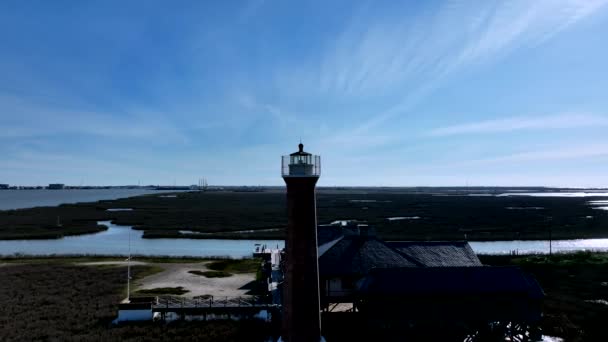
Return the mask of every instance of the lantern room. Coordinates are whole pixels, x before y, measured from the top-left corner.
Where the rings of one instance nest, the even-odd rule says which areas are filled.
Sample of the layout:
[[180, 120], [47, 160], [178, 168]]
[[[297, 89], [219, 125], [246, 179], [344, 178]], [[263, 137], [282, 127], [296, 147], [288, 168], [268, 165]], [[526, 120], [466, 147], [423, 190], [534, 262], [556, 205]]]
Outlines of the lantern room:
[[320, 177], [320, 156], [311, 154], [303, 150], [304, 146], [301, 142], [298, 146], [299, 150], [287, 156], [282, 156], [282, 177]]

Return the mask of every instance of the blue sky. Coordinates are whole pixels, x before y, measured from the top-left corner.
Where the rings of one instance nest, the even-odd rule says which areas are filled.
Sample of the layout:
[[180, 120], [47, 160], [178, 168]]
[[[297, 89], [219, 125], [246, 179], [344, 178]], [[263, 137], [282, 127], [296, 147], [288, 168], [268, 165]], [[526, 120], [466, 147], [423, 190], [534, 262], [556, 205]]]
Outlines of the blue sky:
[[608, 186], [608, 0], [432, 1], [98, 1], [7, 1], [0, 2], [0, 183], [37, 184], [60, 182], [71, 184], [194, 184], [203, 176], [212, 184], [280, 185], [280, 155], [295, 151], [301, 137], [306, 149], [323, 157], [322, 185], [426, 186], [497, 185]]

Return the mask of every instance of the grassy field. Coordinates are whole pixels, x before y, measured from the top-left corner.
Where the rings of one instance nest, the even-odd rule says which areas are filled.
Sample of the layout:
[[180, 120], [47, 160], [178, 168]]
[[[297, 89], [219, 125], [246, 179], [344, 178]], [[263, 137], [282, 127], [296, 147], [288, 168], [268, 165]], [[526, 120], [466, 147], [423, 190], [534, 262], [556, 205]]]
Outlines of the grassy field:
[[[34, 264], [14, 263], [0, 265], [0, 341], [7, 341], [198, 341], [261, 341], [270, 334], [270, 327], [262, 323], [249, 321], [178, 322], [174, 324], [157, 324], [153, 323], [133, 324], [114, 327], [109, 324], [117, 316], [117, 303], [125, 297], [125, 267], [95, 266], [78, 266], [72, 264], [72, 260], [62, 261], [57, 259], [53, 262], [47, 263], [42, 260]], [[135, 279], [155, 271], [146, 267], [137, 266], [132, 268]]]
[[[587, 202], [602, 198], [523, 197], [468, 196], [468, 192], [431, 189], [415, 193], [404, 189], [373, 189], [318, 190], [318, 222], [322, 224], [345, 219], [355, 219], [370, 222], [382, 239], [395, 240], [463, 239], [465, 235], [470, 240], [548, 239], [550, 233], [554, 239], [608, 237], [608, 211], [593, 209]], [[227, 191], [178, 193], [175, 198], [160, 197], [156, 194], [124, 199], [19, 210], [0, 211], [0, 239], [45, 238], [58, 238], [66, 235], [83, 234], [103, 230], [104, 226], [97, 226], [96, 221], [111, 220], [116, 224], [129, 225], [144, 232], [145, 238], [218, 238], [241, 239], [283, 239], [286, 222], [285, 194], [281, 189], [261, 192], [235, 192]], [[133, 208], [133, 211], [107, 212], [107, 208]], [[406, 219], [389, 221], [389, 217], [405, 217]], [[61, 227], [56, 224], [58, 215], [61, 219]]]
[[484, 264], [499, 265], [517, 265], [534, 275], [544, 289], [546, 296], [544, 304], [544, 316], [542, 326], [546, 335], [563, 337], [568, 341], [608, 341], [608, 330], [605, 325], [608, 320], [608, 254], [602, 253], [576, 253], [574, 254], [561, 254], [550, 256], [521, 256], [517, 257], [505, 256], [479, 256]]

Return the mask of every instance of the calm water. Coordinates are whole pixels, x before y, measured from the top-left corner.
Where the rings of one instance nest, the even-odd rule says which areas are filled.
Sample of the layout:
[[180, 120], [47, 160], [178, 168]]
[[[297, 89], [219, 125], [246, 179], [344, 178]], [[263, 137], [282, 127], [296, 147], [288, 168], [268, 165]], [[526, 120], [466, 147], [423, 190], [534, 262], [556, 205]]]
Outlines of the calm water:
[[[548, 254], [550, 248], [548, 240], [539, 240], [525, 241], [516, 240], [512, 241], [499, 241], [469, 242], [473, 250], [478, 254], [508, 254], [515, 251], [519, 254], [533, 253]], [[579, 239], [575, 240], [553, 240], [551, 244], [552, 253], [583, 251], [608, 251], [608, 239]]]
[[129, 238], [131, 242], [131, 254], [154, 256], [222, 256], [238, 258], [251, 256], [255, 243], [266, 244], [270, 247], [283, 247], [284, 242], [276, 240], [268, 241], [238, 240], [202, 239], [142, 239], [143, 231], [132, 230], [128, 227], [115, 225], [108, 222], [99, 222], [106, 225], [110, 228], [103, 232], [52, 240], [0, 240], [0, 255], [8, 255], [19, 253], [34, 255], [67, 254], [125, 255], [129, 253]]
[[36, 207], [39, 206], [55, 206], [65, 203], [92, 202], [103, 200], [110, 200], [135, 196], [153, 193], [162, 193], [168, 191], [137, 189], [92, 189], [88, 190], [0, 190], [0, 210], [5, 210]]
[[[536, 193], [532, 192], [519, 192], [503, 193], [495, 196], [501, 197], [506, 196], [521, 196], [544, 197], [608, 197], [608, 192], [604, 192], [596, 191], [598, 192], [590, 191], [586, 191], [584, 192], [540, 192]], [[487, 194], [472, 194], [475, 195], [489, 195]]]
[[[33, 255], [68, 254], [127, 255], [129, 251], [129, 239], [131, 243], [131, 252], [135, 254], [153, 256], [222, 256], [238, 258], [251, 256], [255, 243], [265, 244], [272, 248], [284, 248], [284, 240], [237, 240], [215, 239], [142, 239], [143, 232], [130, 229], [129, 227], [115, 225], [108, 222], [101, 222], [110, 228], [106, 231], [98, 233], [53, 240], [0, 240], [0, 255], [9, 255], [20, 253]], [[549, 253], [549, 241], [506, 241], [470, 242], [474, 252], [481, 254], [508, 254], [516, 250], [519, 254], [526, 253]], [[568, 252], [585, 250], [608, 251], [608, 239], [583, 239], [579, 240], [556, 240], [551, 243], [553, 252]]]

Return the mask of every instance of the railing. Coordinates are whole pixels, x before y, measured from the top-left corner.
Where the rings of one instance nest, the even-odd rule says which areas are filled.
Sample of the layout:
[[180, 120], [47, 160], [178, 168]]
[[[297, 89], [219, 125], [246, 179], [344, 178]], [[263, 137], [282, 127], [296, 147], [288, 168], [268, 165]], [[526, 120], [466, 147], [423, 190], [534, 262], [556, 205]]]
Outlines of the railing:
[[319, 155], [314, 155], [306, 156], [306, 159], [304, 160], [300, 158], [296, 160], [292, 156], [286, 155], [287, 156], [282, 156], [281, 173], [283, 177], [319, 177], [321, 173], [321, 159]]
[[261, 302], [260, 297], [256, 296], [240, 297], [214, 297], [214, 296], [194, 298], [190, 298], [167, 296], [159, 296], [153, 306], [157, 308], [194, 308], [217, 307], [251, 307], [259, 305], [268, 305]]

